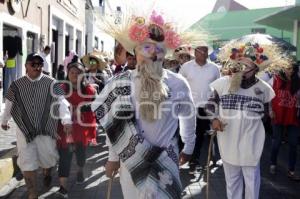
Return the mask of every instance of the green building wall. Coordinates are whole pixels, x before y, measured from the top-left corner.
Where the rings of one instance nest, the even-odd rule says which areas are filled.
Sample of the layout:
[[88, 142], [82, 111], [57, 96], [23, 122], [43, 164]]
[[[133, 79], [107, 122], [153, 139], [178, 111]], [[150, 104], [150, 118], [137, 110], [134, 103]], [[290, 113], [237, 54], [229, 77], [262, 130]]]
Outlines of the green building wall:
[[253, 22], [263, 17], [280, 10], [283, 8], [279, 7], [277, 8], [273, 8], [259, 9], [239, 11], [234, 11], [218, 13], [213, 13], [209, 14], [200, 20], [190, 27], [190, 29], [195, 30], [204, 30], [208, 32], [212, 35], [214, 35], [213, 40], [208, 42], [215, 48], [223, 44], [222, 43], [232, 39], [241, 37], [241, 36], [254, 33], [260, 30], [265, 30], [264, 34], [269, 34], [283, 39], [291, 43], [293, 37], [292, 32], [285, 31], [262, 25]]

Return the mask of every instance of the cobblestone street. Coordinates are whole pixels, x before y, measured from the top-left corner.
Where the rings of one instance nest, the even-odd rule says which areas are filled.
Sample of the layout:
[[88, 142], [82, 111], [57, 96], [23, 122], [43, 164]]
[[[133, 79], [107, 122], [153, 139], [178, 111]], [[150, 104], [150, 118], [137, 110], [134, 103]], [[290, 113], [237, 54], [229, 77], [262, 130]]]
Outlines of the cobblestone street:
[[[93, 147], [89, 147], [88, 152], [88, 157], [85, 172], [86, 182], [81, 185], [76, 185], [76, 168], [74, 160], [73, 165], [69, 180], [69, 199], [98, 198], [106, 198], [108, 180], [105, 176], [104, 165], [107, 159], [107, 148], [103, 145], [104, 141], [104, 136], [102, 136], [100, 145]], [[262, 181], [260, 198], [265, 199], [295, 199], [299, 198], [300, 192], [299, 187], [299, 183], [291, 181], [286, 177], [286, 170], [287, 144], [283, 145], [279, 158], [278, 174], [274, 176], [269, 173], [269, 160], [270, 140], [269, 137], [266, 141], [265, 148], [261, 164]], [[184, 188], [183, 198], [206, 198], [206, 183], [204, 179], [206, 171], [200, 168], [196, 173], [192, 175], [188, 172], [188, 168], [181, 168], [181, 175]], [[210, 188], [209, 195], [211, 199], [226, 199], [226, 194], [224, 174], [221, 166], [211, 168]], [[54, 192], [59, 189], [56, 171], [53, 171], [53, 181], [51, 187], [47, 189], [41, 186], [39, 188], [40, 198], [45, 198], [49, 199], [56, 198]], [[6, 199], [26, 199], [27, 196], [24, 181], [21, 181], [19, 187], [11, 194]], [[122, 198], [122, 195], [118, 177], [116, 177], [113, 183], [111, 198], [116, 199]], [[202, 163], [204, 166], [206, 157], [202, 156]], [[300, 171], [300, 166], [298, 162], [296, 171]], [[40, 185], [43, 184], [40, 178]]]

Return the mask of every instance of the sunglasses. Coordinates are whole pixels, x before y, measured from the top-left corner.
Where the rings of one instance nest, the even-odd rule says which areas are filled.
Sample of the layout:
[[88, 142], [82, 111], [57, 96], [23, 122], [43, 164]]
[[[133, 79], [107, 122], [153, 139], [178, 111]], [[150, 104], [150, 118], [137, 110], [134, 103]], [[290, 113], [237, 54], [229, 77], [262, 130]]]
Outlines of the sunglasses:
[[89, 64], [94, 65], [99, 63], [95, 60], [91, 60], [90, 59]]
[[43, 67], [43, 63], [39, 62], [30, 62], [32, 63], [28, 62], [27, 64], [29, 64], [32, 68], [36, 68]]

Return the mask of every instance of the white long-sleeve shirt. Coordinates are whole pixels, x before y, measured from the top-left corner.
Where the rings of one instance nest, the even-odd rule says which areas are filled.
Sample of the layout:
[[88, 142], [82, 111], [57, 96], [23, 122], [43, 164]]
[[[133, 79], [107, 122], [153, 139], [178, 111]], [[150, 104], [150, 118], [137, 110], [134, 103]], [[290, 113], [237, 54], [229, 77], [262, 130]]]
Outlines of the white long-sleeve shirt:
[[50, 54], [46, 55], [43, 51], [41, 54], [41, 55], [44, 61], [43, 70], [44, 71], [50, 73], [51, 71], [51, 66], [52, 68]]
[[211, 83], [217, 79], [220, 78], [220, 73], [219, 69], [217, 65], [211, 62], [207, 62], [206, 64], [202, 66], [198, 65], [196, 61], [194, 59], [190, 61], [183, 64], [179, 72], [181, 75], [185, 77], [191, 88], [193, 98], [195, 106], [198, 108], [199, 107], [203, 108], [211, 95], [210, 83]]
[[[136, 115], [136, 119], [138, 127], [144, 138], [152, 144], [156, 146], [163, 147], [168, 147], [172, 140], [175, 135], [179, 120], [181, 138], [184, 144], [183, 152], [186, 154], [192, 154], [194, 149], [196, 134], [195, 136], [196, 122], [195, 108], [194, 106], [190, 88], [186, 80], [180, 75], [164, 69], [165, 78], [164, 79], [169, 89], [170, 97], [166, 101], [162, 103], [161, 114], [161, 118], [160, 118], [154, 122], [148, 122], [140, 118], [137, 107], [138, 106], [137, 97], [140, 84], [139, 79], [137, 76], [137, 72], [135, 69], [132, 73], [132, 101], [135, 107]], [[109, 161], [118, 161], [118, 156], [111, 149], [109, 152]]]

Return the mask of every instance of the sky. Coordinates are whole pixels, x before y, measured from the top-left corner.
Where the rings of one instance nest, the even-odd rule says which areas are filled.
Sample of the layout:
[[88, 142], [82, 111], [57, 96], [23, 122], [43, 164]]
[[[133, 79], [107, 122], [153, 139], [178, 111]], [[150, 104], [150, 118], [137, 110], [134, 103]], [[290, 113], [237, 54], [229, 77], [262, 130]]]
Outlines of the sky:
[[[142, 2], [142, 4], [150, 2], [155, 2], [157, 7], [160, 8], [170, 15], [174, 21], [180, 21], [183, 27], [189, 27], [203, 17], [211, 12], [217, 0], [134, 0], [135, 4], [138, 2]], [[286, 6], [295, 4], [295, 0], [235, 0], [239, 3], [250, 9], [264, 8]], [[131, 0], [105, 0], [113, 7], [120, 6], [122, 7], [123, 2], [128, 2]]]

